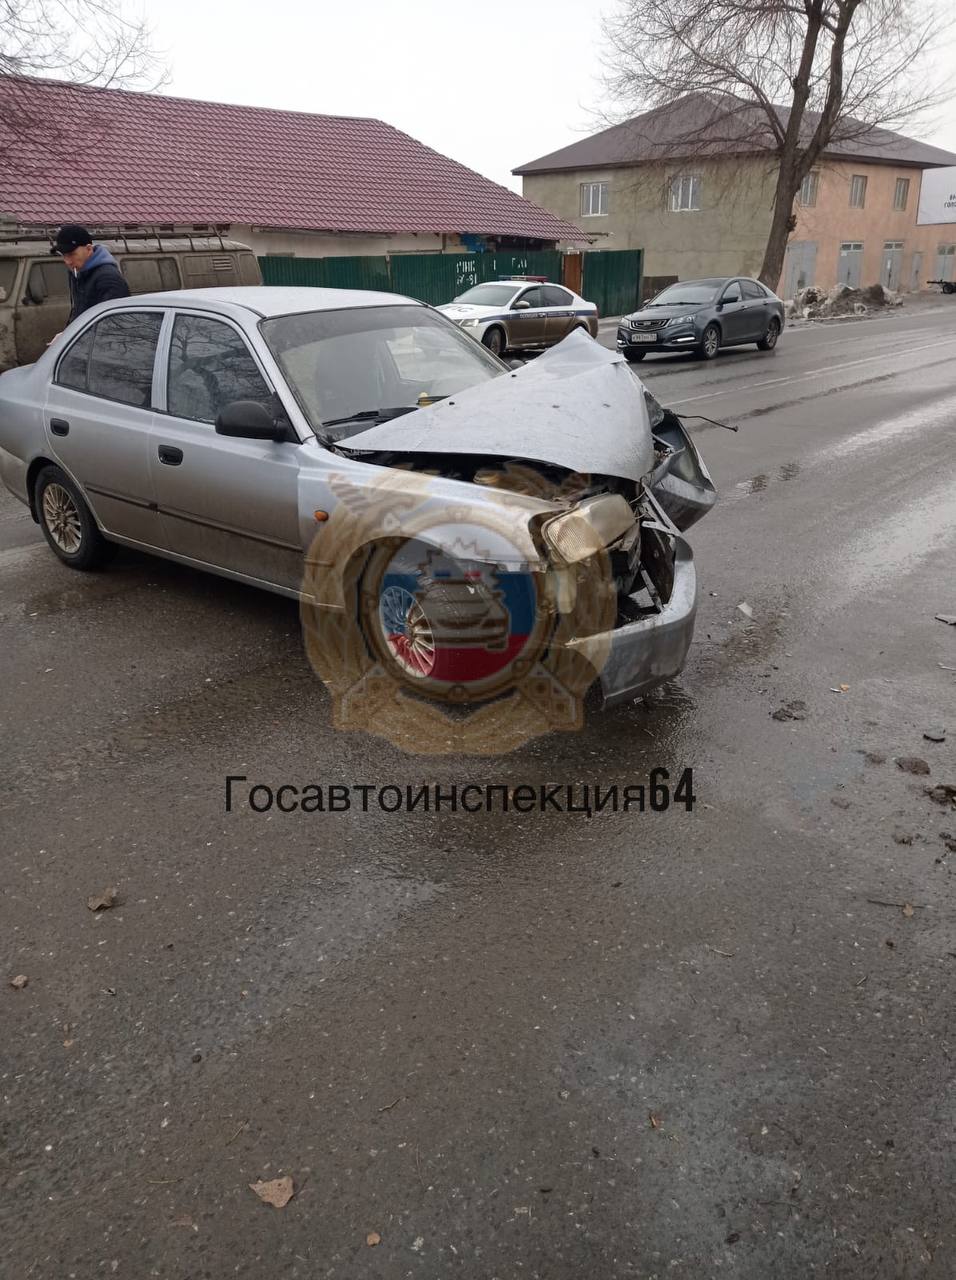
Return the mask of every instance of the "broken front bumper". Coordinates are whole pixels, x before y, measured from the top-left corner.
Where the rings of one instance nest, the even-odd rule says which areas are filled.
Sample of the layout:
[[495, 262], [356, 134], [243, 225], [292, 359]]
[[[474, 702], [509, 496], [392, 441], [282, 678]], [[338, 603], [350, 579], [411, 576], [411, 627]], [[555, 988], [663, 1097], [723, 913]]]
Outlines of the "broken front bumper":
[[[698, 594], [696, 570], [690, 545], [682, 536], [674, 535], [674, 579], [670, 597], [658, 614], [619, 626], [610, 636], [610, 648], [599, 671], [605, 708], [639, 697], [682, 671], [693, 638]], [[598, 644], [607, 642], [607, 637], [573, 640], [570, 647], [579, 648], [585, 655], [596, 650]]]

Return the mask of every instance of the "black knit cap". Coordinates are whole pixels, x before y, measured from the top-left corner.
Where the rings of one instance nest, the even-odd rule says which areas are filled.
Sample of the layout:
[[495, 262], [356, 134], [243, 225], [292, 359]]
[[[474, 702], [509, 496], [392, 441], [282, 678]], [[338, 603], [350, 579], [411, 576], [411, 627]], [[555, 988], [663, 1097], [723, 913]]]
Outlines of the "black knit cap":
[[61, 255], [68, 253], [79, 247], [92, 243], [92, 236], [87, 228], [79, 224], [65, 224], [56, 232], [51, 252]]

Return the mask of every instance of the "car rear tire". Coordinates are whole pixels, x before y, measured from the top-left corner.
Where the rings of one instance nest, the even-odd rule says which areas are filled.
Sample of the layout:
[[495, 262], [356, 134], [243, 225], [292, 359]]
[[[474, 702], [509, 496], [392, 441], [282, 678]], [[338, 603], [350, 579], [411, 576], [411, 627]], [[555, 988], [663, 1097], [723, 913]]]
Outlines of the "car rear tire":
[[781, 330], [780, 322], [776, 317], [772, 317], [769, 322], [765, 336], [757, 342], [758, 348], [762, 350], [773, 350], [777, 343]]
[[495, 355], [501, 357], [506, 350], [505, 333], [500, 327], [494, 326], [485, 333], [482, 340], [484, 345]]
[[647, 353], [643, 351], [631, 351], [625, 350], [623, 353], [626, 360], [630, 363], [635, 363], [644, 360]]
[[700, 357], [705, 360], [713, 360], [719, 352], [721, 341], [720, 329], [714, 324], [709, 324], [704, 331], [699, 349]]
[[115, 552], [115, 546], [107, 541], [100, 532], [86, 503], [73, 482], [59, 467], [51, 465], [39, 472], [34, 489], [35, 507], [42, 532], [51, 549], [63, 563], [76, 570], [91, 570], [107, 562]]

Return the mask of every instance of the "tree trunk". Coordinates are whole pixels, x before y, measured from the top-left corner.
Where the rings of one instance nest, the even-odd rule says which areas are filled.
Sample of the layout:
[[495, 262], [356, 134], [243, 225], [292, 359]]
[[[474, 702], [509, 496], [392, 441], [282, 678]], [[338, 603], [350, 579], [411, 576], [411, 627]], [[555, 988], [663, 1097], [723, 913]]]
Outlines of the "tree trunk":
[[782, 166], [779, 170], [770, 230], [759, 277], [760, 281], [777, 292], [783, 270], [787, 245], [790, 233], [790, 221], [793, 211], [794, 200], [801, 182], [790, 168]]

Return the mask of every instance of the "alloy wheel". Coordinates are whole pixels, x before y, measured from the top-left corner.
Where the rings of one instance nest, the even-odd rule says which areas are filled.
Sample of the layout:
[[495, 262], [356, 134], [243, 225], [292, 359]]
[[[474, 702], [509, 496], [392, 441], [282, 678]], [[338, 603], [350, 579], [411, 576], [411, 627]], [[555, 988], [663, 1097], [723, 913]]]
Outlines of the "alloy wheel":
[[434, 669], [436, 660], [434, 634], [426, 614], [412, 593], [400, 586], [389, 586], [382, 593], [379, 605], [379, 618], [385, 641], [393, 658], [406, 674], [419, 679], [428, 677]]
[[42, 507], [44, 522], [56, 546], [66, 555], [74, 555], [80, 548], [82, 541], [82, 526], [79, 511], [74, 499], [67, 489], [53, 481], [43, 490]]

